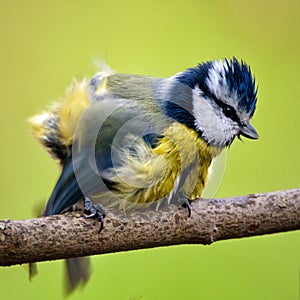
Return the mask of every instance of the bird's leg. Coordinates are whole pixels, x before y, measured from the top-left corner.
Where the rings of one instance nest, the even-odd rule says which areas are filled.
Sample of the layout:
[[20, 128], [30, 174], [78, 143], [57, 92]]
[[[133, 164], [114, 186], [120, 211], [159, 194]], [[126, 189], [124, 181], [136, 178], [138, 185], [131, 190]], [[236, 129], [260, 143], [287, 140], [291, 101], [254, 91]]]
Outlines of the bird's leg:
[[103, 228], [104, 219], [106, 215], [103, 207], [101, 204], [96, 207], [88, 197], [84, 197], [84, 209], [90, 213], [89, 215], [85, 216], [85, 218], [96, 218], [99, 220], [100, 224], [99, 232], [101, 232]]

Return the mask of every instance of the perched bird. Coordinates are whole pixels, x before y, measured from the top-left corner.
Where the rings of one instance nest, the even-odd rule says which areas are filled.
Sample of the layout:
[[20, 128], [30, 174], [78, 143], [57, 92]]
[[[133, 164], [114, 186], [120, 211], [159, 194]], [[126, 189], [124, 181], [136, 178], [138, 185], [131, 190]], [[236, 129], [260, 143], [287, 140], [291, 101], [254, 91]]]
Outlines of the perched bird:
[[[98, 217], [102, 227], [106, 209], [112, 206], [125, 210], [135, 208], [147, 208], [172, 203], [184, 204], [189, 207], [187, 199], [192, 200], [200, 197], [208, 179], [208, 171], [212, 161], [225, 148], [230, 146], [235, 138], [242, 136], [255, 140], [259, 136], [250, 123], [256, 107], [257, 97], [257, 88], [249, 66], [244, 62], [233, 58], [202, 63], [168, 78], [159, 78], [141, 75], [117, 74], [109, 70], [99, 72], [89, 80], [75, 81], [68, 90], [60, 103], [56, 103], [45, 112], [32, 118], [31, 123], [33, 134], [55, 159], [59, 160], [62, 167], [61, 174], [44, 211], [44, 215], [58, 214], [69, 208], [82, 199], [90, 217]], [[88, 275], [79, 258], [67, 260], [70, 289], [87, 280]]]

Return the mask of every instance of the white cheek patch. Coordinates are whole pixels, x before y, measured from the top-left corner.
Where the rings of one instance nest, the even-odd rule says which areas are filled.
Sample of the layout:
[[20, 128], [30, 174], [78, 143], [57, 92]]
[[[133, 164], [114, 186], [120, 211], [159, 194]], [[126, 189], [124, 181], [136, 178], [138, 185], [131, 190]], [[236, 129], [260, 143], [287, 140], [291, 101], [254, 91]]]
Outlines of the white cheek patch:
[[212, 104], [206, 99], [201, 96], [201, 92], [199, 88], [195, 87], [193, 91], [193, 112], [195, 119], [196, 127], [200, 132], [201, 130], [208, 141], [214, 143], [212, 144], [217, 144], [222, 145], [226, 144], [226, 137], [224, 133], [224, 129], [226, 129], [226, 125], [221, 117], [216, 114], [216, 108], [212, 106]]

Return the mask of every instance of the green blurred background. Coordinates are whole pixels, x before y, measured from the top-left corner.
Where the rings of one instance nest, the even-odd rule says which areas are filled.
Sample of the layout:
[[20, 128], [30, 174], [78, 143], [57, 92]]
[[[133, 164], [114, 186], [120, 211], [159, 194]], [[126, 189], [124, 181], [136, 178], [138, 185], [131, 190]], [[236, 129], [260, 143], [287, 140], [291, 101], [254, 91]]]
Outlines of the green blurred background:
[[[253, 123], [261, 137], [258, 141], [235, 142], [228, 152], [225, 176], [217, 195], [219, 197], [300, 187], [299, 128], [300, 102], [300, 59], [300, 4], [299, 0], [259, 1], [220, 0], [216, 1], [90, 1], [30, 1], [2, 1], [0, 13], [0, 64], [1, 68], [0, 83], [2, 93], [0, 126], [1, 146], [1, 204], [0, 219], [23, 219], [33, 217], [37, 209], [47, 200], [58, 176], [58, 167], [30, 136], [27, 119], [61, 96], [73, 77], [91, 76], [97, 70], [92, 62], [103, 59], [118, 72], [138, 73], [159, 76], [168, 76], [206, 60], [236, 56], [247, 61], [251, 66], [259, 85], [259, 100]], [[71, 295], [71, 299], [299, 299], [300, 238], [299, 231], [245, 239], [218, 242], [210, 246], [182, 246], [97, 256], [93, 257], [93, 275], [87, 286]], [[0, 299], [63, 299], [63, 265], [61, 261], [39, 263], [39, 275], [30, 283], [24, 265], [0, 269]]]

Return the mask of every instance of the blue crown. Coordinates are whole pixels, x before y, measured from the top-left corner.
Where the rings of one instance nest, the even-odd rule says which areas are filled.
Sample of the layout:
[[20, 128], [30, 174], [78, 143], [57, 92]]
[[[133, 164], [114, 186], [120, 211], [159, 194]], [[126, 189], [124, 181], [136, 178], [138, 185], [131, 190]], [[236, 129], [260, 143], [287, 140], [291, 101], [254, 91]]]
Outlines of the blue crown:
[[[239, 62], [234, 56], [233, 59], [229, 60], [225, 59], [222, 63], [223, 63], [223, 72], [224, 73], [220, 72], [220, 76], [225, 76], [225, 78], [229, 92], [236, 93], [239, 99], [238, 107], [242, 110], [248, 113], [253, 114], [255, 110], [257, 99], [257, 89], [255, 85], [255, 80], [252, 75], [250, 67], [243, 61]], [[182, 83], [186, 84], [193, 89], [197, 84], [205, 96], [211, 97], [215, 97], [210, 90], [207, 84], [207, 80], [209, 79], [209, 71], [214, 68], [214, 63], [217, 61], [210, 61], [198, 65], [197, 67], [188, 69], [184, 72], [180, 73], [175, 78]]]
[[242, 61], [239, 63], [235, 56], [231, 61], [225, 60], [225, 64], [227, 65], [228, 69], [225, 73], [226, 80], [229, 88], [231, 92], [236, 92], [240, 100], [238, 105], [240, 108], [253, 113], [255, 109], [257, 100], [257, 89], [255, 85], [255, 80], [252, 75], [250, 67]]

